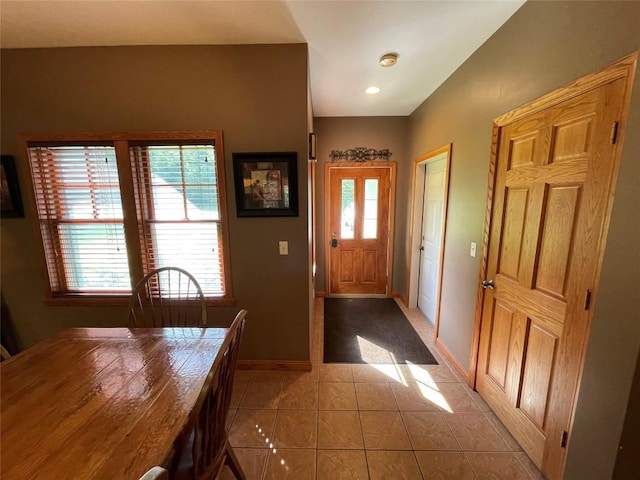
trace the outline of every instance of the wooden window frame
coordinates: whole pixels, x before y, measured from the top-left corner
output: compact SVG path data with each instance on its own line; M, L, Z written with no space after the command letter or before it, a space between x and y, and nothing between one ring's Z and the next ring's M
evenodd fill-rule
M89 145L98 143L114 145L120 188L126 246L132 287L152 266L145 267L143 257L146 253L143 238L146 227L144 218L139 214L136 196L133 160L130 155L130 145L137 143L159 142L174 145L184 143L198 143L214 145L216 153L216 173L220 219L215 222L219 225L219 248L222 252L221 260L223 273L224 294L220 296L210 296L206 298L206 304L214 306L231 306L236 304L232 292L232 281L230 264L228 214L225 179L225 160L222 131L163 132L120 132L64 134L21 134L20 138L30 171L33 186L28 194L33 206L37 205L33 168L29 154L29 148L35 146ZM46 242L38 219L35 225L40 243L42 259L46 272L45 305L126 305L132 293L84 293L57 291L50 276ZM56 262L56 275L64 274L63 259ZM151 188L150 183L142 188Z

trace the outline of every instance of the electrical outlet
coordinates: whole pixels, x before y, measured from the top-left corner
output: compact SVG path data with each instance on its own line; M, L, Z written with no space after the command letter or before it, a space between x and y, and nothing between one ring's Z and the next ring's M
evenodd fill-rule
M471 242L470 252L470 256L472 257L476 257L476 249L477 247L476 242Z
M279 251L280 255L288 255L288 241L279 241Z

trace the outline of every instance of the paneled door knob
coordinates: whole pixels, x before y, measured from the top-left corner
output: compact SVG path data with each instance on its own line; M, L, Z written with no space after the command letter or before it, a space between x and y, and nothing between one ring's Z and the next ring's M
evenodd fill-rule
M493 289L495 288L494 281L492 280L486 280L482 281L482 287L485 289L490 288L488 289Z

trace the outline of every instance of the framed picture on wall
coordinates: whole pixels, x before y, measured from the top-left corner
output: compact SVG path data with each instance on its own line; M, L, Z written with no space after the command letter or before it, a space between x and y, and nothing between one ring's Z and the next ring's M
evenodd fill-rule
M298 216L297 154L296 152L285 152L259 153L233 153L234 177L237 217L284 216Z
M1 155L0 160L0 215L4 218L12 218L24 217L23 206L18 181L14 157L9 155Z

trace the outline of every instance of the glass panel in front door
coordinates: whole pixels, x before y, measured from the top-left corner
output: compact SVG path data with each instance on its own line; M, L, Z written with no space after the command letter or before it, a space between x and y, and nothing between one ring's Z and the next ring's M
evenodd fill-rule
M354 229L355 225L355 179L341 179L341 226L340 239L354 239L355 235Z
M364 185L365 197L363 228L363 239L373 239L377 238L378 214L378 178L372 179L365 179Z

